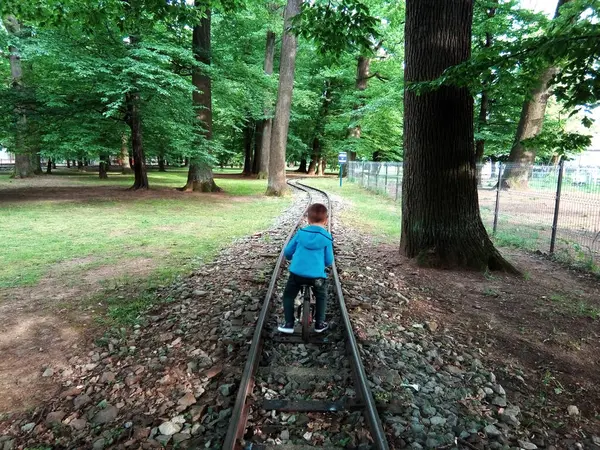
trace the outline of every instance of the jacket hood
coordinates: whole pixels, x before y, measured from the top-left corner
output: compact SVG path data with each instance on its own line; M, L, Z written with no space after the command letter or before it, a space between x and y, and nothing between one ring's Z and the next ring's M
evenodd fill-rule
M333 241L331 236L324 228L315 225L311 225L306 227L299 230L297 237L298 243L304 247L311 250L316 250L324 248Z

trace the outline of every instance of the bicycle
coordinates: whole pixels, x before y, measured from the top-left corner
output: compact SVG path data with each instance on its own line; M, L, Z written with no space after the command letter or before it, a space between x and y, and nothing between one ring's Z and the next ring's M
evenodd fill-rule
M303 300L297 307L297 318L302 327L302 338L305 343L309 343L310 333L310 327L315 320L316 308L316 300L313 291L313 285L301 285L301 291ZM315 281L316 283L320 281Z

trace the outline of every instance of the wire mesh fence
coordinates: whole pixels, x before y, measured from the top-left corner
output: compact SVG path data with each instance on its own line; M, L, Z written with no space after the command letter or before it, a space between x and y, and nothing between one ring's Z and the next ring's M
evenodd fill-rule
M535 165L525 168L525 182L519 189L503 187L505 180L513 166L500 163L479 166L479 203L482 219L499 244L552 254L561 259L582 263L592 270L597 270L600 265L600 167L584 167L566 164L554 165ZM403 163L353 161L348 164L348 179L366 188L389 196L397 201L401 201Z

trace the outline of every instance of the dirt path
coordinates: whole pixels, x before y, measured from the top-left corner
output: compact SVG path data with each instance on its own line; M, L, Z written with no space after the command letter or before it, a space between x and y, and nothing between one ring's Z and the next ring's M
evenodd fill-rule
M399 255L396 247L382 245L369 252L369 258L384 265L390 270L400 275L401 282L407 287L411 301L409 315L421 321L433 321L442 327L443 332L471 347L483 349L482 359L491 366L510 397L529 413L527 426L531 429L545 428L563 437L576 439L591 434L600 435L600 359L597 352L600 347L600 283L594 276L572 271L541 256L512 251L504 251L528 277L524 279L497 274L486 275L474 272L455 272L423 269ZM571 406L576 406L579 414L568 414Z

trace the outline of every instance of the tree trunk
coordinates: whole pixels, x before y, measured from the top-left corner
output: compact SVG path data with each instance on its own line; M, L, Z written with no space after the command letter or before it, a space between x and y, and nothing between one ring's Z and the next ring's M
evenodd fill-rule
M122 173L125 174L131 174L132 170L130 162L128 147L128 138L127 134L123 133L121 143L121 147L120 154Z
M302 173L306 173L307 171L307 162L306 158L302 158L300 162L299 169L298 167L297 172Z
M29 154L15 153L15 167L14 178L25 178L34 176L33 170L33 166L31 162L31 158Z
M83 161L78 159L77 164L78 171L83 172L84 170Z
M258 179L266 179L268 175L271 139L272 127L272 118L266 118L261 120L257 126L257 130L260 130L260 154L258 168ZM264 67L264 71L266 75L271 76L273 72L273 67L275 47L275 33L268 29L266 36L266 41ZM270 116L272 112L271 109L271 105L265 105L264 112L265 117Z
M186 186L180 190L188 191L211 192L218 192L222 190L215 184L212 169L210 165L202 161L190 163L190 167L188 173L188 177Z
M478 119L477 129L480 133L484 129L487 124L487 120L489 111L489 99L487 90L489 82L493 80L486 79L483 83L483 87L481 97L480 109ZM478 186L482 186L482 181L481 176L482 172L483 158L485 151L485 140L481 138L475 142L475 147L477 170L477 178ZM490 32L486 32L484 48L490 48L493 42L493 37ZM487 10L487 16L489 20L494 17L497 9L493 7ZM498 0L495 0L496 5Z
M16 118L15 146L14 150L15 156L15 165L14 178L25 178L34 176L35 169L32 156L27 147L27 133L28 123L25 109L18 103L14 110ZM10 44L9 49L9 61L11 73L11 82L13 90L20 91L23 89L22 78L23 75L21 61L18 49ZM20 24L14 16L10 15L2 20L5 27L9 34L18 37L21 30Z
M307 172L308 175L315 175L316 171L318 157L314 153L311 158Z
M47 162L46 170L46 174L51 174L52 172L52 160L49 158Z
M159 172L166 172L165 161L165 159L163 155L159 155L158 158L158 162Z
M212 102L211 79L200 67L194 67L192 73L192 81L194 89L192 96L193 104L196 109L196 115L198 122L197 134L205 139L210 143L212 139ZM181 190L188 191L215 192L222 190L215 184L211 166L201 159L196 157L190 162L187 183ZM195 59L205 65L211 65L211 11L207 8L199 24L193 27L192 48Z
M255 124L254 135L254 139L252 143L252 150L253 154L252 163L252 174L256 176L259 174L260 166L261 151L262 141L262 131L263 121L256 121Z
M451 268L464 267L479 269L500 269L515 270L499 254L488 237L479 213L475 163L473 119L473 100L467 88L444 86L433 92L417 95L414 91L404 90L404 177L402 187L402 205L401 250L409 258L417 258L419 263L428 266ZM472 0L407 0L405 32L406 52L405 83L434 80L448 68L467 60L470 56L473 4Z
M42 175L41 158L39 151L35 151L32 156L32 162L34 170L34 174L38 175Z
M286 150L293 90L295 66L297 47L297 37L292 33L291 26L293 18L300 13L301 0L288 0L285 12L284 30L280 60L280 73L277 102L271 134L271 139L267 195L281 196L287 192L286 177Z
M318 175L321 176L325 175L326 161L326 159L325 158L321 158L319 164L319 168Z
M253 152L252 150L253 136L253 132L252 121L249 119L244 127L243 135L244 153L244 161L243 176L252 176L252 156Z
M134 185L130 188L134 190L141 189L148 189L149 187L142 139L141 118L139 112L139 93L130 93L126 95L126 100L128 111L128 124L131 130L132 152L134 164Z
M481 186L482 182L481 178L483 158L485 149L485 139L478 139L475 143L475 149L476 175L478 186ZM481 95L481 99L480 110L478 120L478 127L484 127L487 123L488 105L489 101L487 91L483 90Z
M99 156L100 160L99 165L99 178L102 179L107 179L108 177L108 167L109 169L108 155L104 154L100 154Z
M547 103L551 93L550 81L559 72L557 67L548 67L542 73L524 102L518 126L502 181L502 188L527 189L531 167L535 163L536 149L524 146L523 141L535 137L541 133L543 125ZM560 15L560 8L571 0L559 0L556 8L555 19Z
M67 168L69 169L71 168L71 164L69 159L67 159L66 162Z
M371 60L369 57L359 56L357 62L357 67L355 87L359 92L360 101L354 105L354 110L356 111L364 105L363 96L362 92L366 90L368 86L368 82L370 71L370 64ZM360 123L358 123L348 130L348 137L352 139L360 139L361 135L361 128ZM348 156L350 161L355 161L357 156L356 151L350 151ZM358 122L359 119L356 113L353 116L353 122ZM344 171L347 172L347 163L344 167Z

